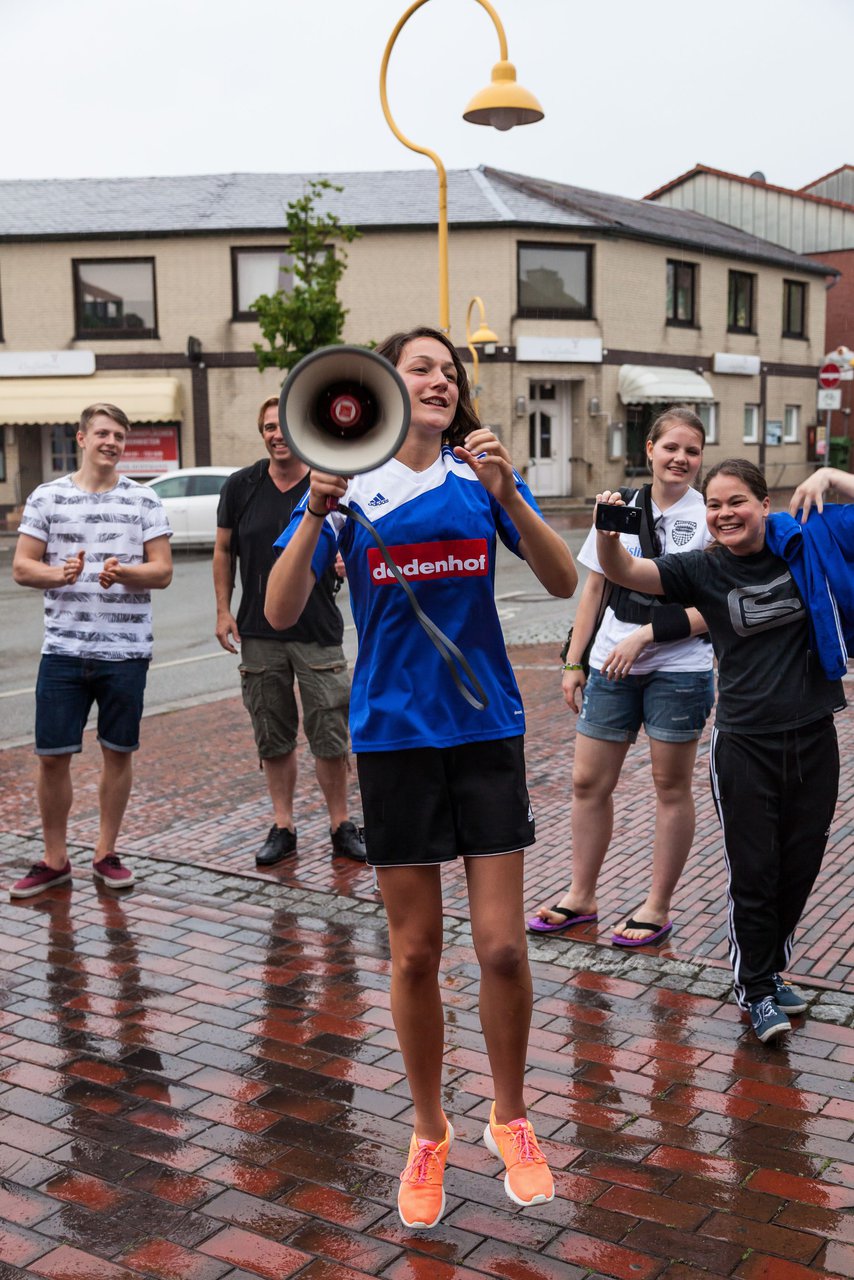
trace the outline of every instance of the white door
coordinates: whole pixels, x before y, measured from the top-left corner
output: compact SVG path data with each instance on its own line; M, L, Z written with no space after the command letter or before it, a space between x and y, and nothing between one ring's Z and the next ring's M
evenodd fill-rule
M534 494L541 496L561 496L570 492L571 482L568 458L570 453L569 408L569 383L532 381L530 385L529 404L529 459L528 484Z

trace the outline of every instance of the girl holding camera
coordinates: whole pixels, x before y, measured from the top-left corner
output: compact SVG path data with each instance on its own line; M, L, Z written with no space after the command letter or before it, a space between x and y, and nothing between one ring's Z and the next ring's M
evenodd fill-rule
M504 1190L517 1206L552 1200L553 1180L526 1114L523 1085L532 1000L522 901L523 849L535 839L523 764L524 713L495 608L493 580L496 537L526 560L549 593L568 598L578 582L572 558L561 538L545 524L503 445L474 415L464 366L448 338L437 330L417 328L390 338L377 349L396 367L410 393L411 423L402 448L390 462L350 480L312 470L307 498L278 542L285 548L269 579L265 613L275 628L289 626L339 547L344 557L359 645L351 693L351 731L362 795L368 863L375 867L388 919L392 963L391 1008L414 1104L414 1129L397 1201L404 1226L435 1227L445 1210L443 1175L454 1132L441 1104L444 1025L438 973L444 939L440 864L464 857L473 941L481 972L479 1010L496 1093L483 1141L505 1164ZM464 700L365 528L327 505L342 499L374 522L426 613L466 655L489 699L480 711Z
M718 658L719 698L709 756L712 790L722 827L728 875L730 951L736 1000L749 1015L755 1034L763 1044L792 1030L788 1015L805 1011L806 999L781 978L790 960L795 932L821 864L837 797L839 760L833 713L845 706L841 680L854 639L854 505L823 507L823 495L832 484L854 498L854 476L824 467L797 489L791 507L803 506L801 525L788 515L769 515L770 501L763 473L750 461L730 458L711 469L704 483L708 527L716 542L707 551L640 561L628 556L613 534L598 533L599 560L610 578L628 588L668 596L703 610ZM618 495L605 492L597 502L620 502Z
M661 608L656 600L610 586L597 557L596 530L592 529L578 557L590 570L578 606L562 681L565 703L578 718L573 773L572 828L572 882L554 906L542 905L527 926L535 934L561 933L575 926L598 921L597 882L613 832L613 795L627 753L643 724L648 736L656 798L656 817L650 889L644 901L616 924L612 944L631 948L661 942L671 933L670 904L694 837L695 819L692 783L698 741L714 702L713 656L711 646L701 638L706 626L696 610L687 612L677 604ZM633 497L631 505L642 508L650 537L622 533L619 540L633 557L643 556L645 542L652 554L702 549L709 542L703 500L694 485L702 463L705 434L701 420L689 409L672 406L655 420L644 446L653 481ZM590 645L588 676L583 658Z

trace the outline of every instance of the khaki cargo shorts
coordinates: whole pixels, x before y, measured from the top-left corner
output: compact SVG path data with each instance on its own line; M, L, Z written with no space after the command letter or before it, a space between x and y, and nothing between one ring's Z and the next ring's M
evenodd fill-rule
M259 756L263 760L290 754L296 747L299 716L294 681L298 684L305 733L313 755L318 758L337 758L347 754L349 747L348 723L350 684L346 660L341 646L322 646L316 643L247 638L242 641L240 670L243 701L250 715Z

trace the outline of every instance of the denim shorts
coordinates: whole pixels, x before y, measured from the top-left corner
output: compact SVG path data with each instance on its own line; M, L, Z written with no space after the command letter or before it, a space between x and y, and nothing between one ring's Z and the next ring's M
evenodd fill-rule
M139 731L149 658L112 661L62 655L44 654L41 659L36 688L36 754L48 756L81 752L84 728L93 703L98 705L97 734L100 745L118 752L133 752L139 747Z
M649 738L666 742L688 742L699 738L714 704L714 676L712 671L667 672L657 671L637 676L629 675L619 680L609 680L599 672L591 670L584 689L582 708L578 718L577 731L585 736L605 741L635 743L642 724Z

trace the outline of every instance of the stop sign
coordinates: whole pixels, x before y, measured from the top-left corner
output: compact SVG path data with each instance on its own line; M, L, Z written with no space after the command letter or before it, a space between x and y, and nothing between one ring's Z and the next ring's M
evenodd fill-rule
M828 362L821 366L818 375L818 381L820 386L824 389L831 389L835 388L839 385L841 378L841 370L836 364Z

